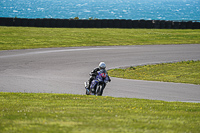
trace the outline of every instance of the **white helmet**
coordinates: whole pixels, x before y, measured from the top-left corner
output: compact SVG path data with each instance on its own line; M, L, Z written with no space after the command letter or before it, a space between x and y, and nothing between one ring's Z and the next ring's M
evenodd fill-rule
M104 62L100 62L99 67L101 69L105 69L106 68L106 64Z

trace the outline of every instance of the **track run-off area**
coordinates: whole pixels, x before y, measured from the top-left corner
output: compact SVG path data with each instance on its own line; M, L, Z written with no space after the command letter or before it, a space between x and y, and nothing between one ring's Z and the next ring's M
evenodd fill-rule
M89 79L89 74L91 70L98 66L99 62L104 61L106 64L108 69L131 66L153 64L171 62L176 62L190 60L200 60L200 44L183 44L181 45L146 45L124 46L112 46L90 47L79 47L57 48L28 49L26 50L16 50L0 51L0 92L14 92L37 93L52 93L85 94L84 84L83 83ZM115 78L111 77L111 82L106 87L104 91L103 96L121 97L136 98L157 100L172 101L200 102L200 86L198 85L178 83L165 82L151 81L135 80Z

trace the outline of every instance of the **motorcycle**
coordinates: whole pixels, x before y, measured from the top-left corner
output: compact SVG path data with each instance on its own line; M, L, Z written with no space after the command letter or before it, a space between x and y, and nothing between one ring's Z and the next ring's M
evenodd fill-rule
M102 96L102 95L107 83L109 82L109 78L107 74L105 73L99 72L95 79L92 81L91 86L93 87L88 88L89 84L88 82L84 82L85 87L86 91L86 95L91 95Z

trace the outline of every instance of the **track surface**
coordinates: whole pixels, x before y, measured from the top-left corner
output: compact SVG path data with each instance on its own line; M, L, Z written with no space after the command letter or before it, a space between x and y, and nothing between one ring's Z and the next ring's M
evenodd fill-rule
M139 65L150 64L188 60L200 60L200 45L196 44L192 44L188 45L168 45L124 46L98 47L86 47L64 48L31 49L27 50L0 51L0 92L17 92L50 93L60 93L81 94L85 94L85 91L83 82L88 80L90 71L95 67L97 67L100 61L105 61L108 69L113 68ZM137 98L171 101L189 101L200 102L200 86L198 85L176 83L158 82L149 81L131 80L115 78L111 78L112 82L107 85L103 95L106 96L120 97Z

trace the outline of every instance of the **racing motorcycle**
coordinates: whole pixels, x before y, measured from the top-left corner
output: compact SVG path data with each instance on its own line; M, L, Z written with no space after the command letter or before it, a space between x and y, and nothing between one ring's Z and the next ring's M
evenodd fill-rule
M92 82L90 86L92 87L88 88L89 84L88 82L84 82L85 87L86 91L86 95L91 95L102 96L103 92L104 88L105 90L106 85L109 81L110 80L107 74L105 73L103 72L105 71L100 71L96 77Z

